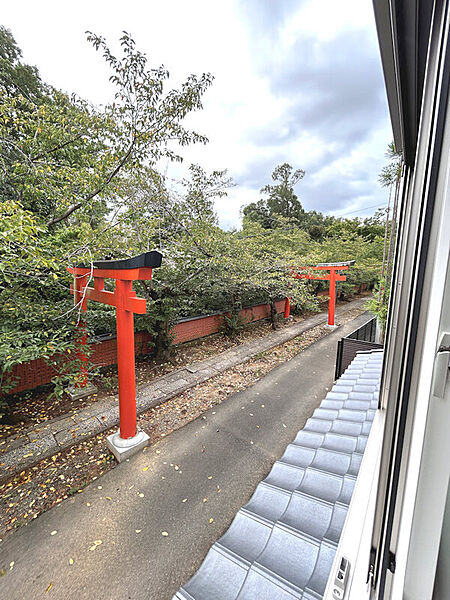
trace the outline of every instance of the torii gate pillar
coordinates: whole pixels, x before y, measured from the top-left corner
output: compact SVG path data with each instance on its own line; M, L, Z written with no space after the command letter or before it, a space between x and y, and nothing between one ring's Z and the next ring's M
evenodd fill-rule
M136 297L131 284L136 280L150 280L152 276L152 269L161 265L162 255L155 250L129 259L98 261L94 262L94 267L79 266L67 269L74 275L74 285L71 290L75 297L76 304L81 302L81 309L86 310L87 299L97 301L116 307L117 346L119 392L119 415L120 427L119 431L107 437L107 445L116 458L120 462L136 452L147 444L149 437L145 432L137 429L136 409L134 332L133 313L146 314L146 299ZM80 349L79 354L82 364L81 388L87 384L86 358L82 348L87 342L85 333L82 328L80 339ZM106 277L115 280L115 288L114 292L103 289ZM94 287L86 287L89 276L94 278Z

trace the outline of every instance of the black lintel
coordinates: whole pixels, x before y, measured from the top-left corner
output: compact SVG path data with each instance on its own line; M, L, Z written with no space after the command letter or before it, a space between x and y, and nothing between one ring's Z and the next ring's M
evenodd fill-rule
M102 260L94 261L93 262L94 267L101 269L118 270L144 268L156 268L161 266L162 258L162 254L159 252L154 250L140 254L140 255L125 259ZM89 266L83 265L79 265L80 267L89 268Z

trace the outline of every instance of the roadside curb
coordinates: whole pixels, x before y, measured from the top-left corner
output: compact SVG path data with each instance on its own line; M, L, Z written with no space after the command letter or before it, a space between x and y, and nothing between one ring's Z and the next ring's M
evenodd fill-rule
M66 415L44 423L31 430L27 430L20 438L12 440L0 454L0 484L24 469L31 467L41 460L119 424L118 396L109 400L87 407L72 415ZM262 338L250 341L225 351L220 354L186 366L156 379L150 383L139 387L136 398L137 414L139 415L169 400L175 396L233 367L246 362L256 355L287 342L315 327L326 323L327 317L326 313L321 313L288 327L276 331ZM362 298L353 301L337 310L337 315L342 315L351 310L363 306L367 299Z

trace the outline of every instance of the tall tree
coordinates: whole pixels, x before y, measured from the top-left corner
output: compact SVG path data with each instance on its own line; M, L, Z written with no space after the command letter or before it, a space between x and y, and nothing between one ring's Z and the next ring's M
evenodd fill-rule
M258 222L265 228L273 228L276 221L275 216L281 216L294 221L297 225L301 222L305 212L294 191L294 186L305 176L305 171L301 169L293 171L293 167L287 163L283 163L275 168L271 176L274 183L265 185L260 191L269 197L260 200L256 203L251 203L242 208L243 215L254 222Z
M24 92L22 86L10 84L12 72L16 83L22 70L39 83L38 73L20 64L20 53L3 31L6 58L2 59L4 77L0 81L0 163L1 169L0 184L27 208L40 215L49 228L64 222L75 212L90 219L106 208L105 202L119 193L122 179L126 174L145 165L154 165L163 155L172 160L182 160L174 146L207 141L205 137L184 127L183 121L187 114L202 107L202 95L212 82L212 76L206 73L201 76L190 75L179 89L165 90L169 74L165 67L148 68L146 56L136 48L135 43L127 32L121 38L122 57L118 58L112 54L104 39L91 33L87 36L96 49L102 51L105 60L111 71L110 79L116 90L114 102L101 109L97 109L78 98L69 96L46 85L46 96L38 97Z
M272 184L268 184L261 189L261 192L268 195L267 204L270 214L276 214L290 219L294 219L300 221L304 213L303 208L294 191L294 186L305 176L305 171L300 169L293 171L293 167L287 163L283 163L275 168L272 174L272 180L276 183Z
M2 29L0 33L0 215L3 219L1 236L5 242L0 249L0 337L8 342L0 346L0 372L9 370L13 364L37 356L46 357L65 350L73 340L72 305L69 292L68 264L110 254L127 255L132 249L129 232L120 237L113 234L116 223L112 222L110 213L118 197L127 193L126 187L131 174L148 174L161 157L166 156L170 160L181 160L176 147L198 142L205 143L208 139L184 126L185 116L202 107L202 96L212 82L212 75L190 75L178 89L167 89L169 74L164 67L151 68L129 34L124 33L121 39L122 55L118 58L112 54L103 38L89 33L88 38L103 55L111 71L111 81L116 90L114 103L97 108L74 96L69 96L49 85L42 83L37 70L22 63L21 53L9 31ZM96 328L110 329L109 312L92 309ZM141 247L155 239L155 219L147 219ZM164 187L154 180L155 193L164 195Z
M32 66L22 63L22 51L18 46L10 30L0 25L0 89L4 90L8 95L17 97L20 94L24 97L30 100L39 100L46 96L46 87L41 80L37 68Z
M197 164L192 164L189 169L189 178L181 180L185 190L184 203L191 219L206 219L212 224L217 224L217 218L214 206L214 200L223 197L227 195L227 189L234 185L226 170L220 171L214 171L208 175L201 166Z
M383 257L383 262L382 271L389 287L390 281L395 247L397 227L397 217L401 178L403 165L402 157L402 153L397 151L393 141L388 146L386 153L389 163L382 168L379 177L379 181L382 187L389 187L389 201L386 213L385 244L385 248L389 229L389 240L386 263ZM392 220L389 222L389 212L392 193L393 191L393 205Z

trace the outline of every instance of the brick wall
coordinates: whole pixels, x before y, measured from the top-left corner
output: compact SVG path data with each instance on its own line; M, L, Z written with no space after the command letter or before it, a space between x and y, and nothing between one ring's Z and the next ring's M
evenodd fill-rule
M201 338L218 332L223 322L223 314L215 314L202 317L183 320L175 325L173 330L174 336L174 344L179 344ZM14 367L12 374L19 381L10 394L25 391L50 382L57 374L54 368L49 365L42 359L38 359ZM102 366L117 364L117 349L116 338L91 344L92 351L91 360L94 364ZM260 304L240 311L240 316L247 323L270 317L270 304ZM135 356L152 353L151 335L143 332L135 332ZM275 302L277 313L284 313L285 299ZM366 288L365 283L361 286L355 286L355 292ZM320 291L317 296L328 296L328 291Z
M37 359L26 363L14 366L12 376L18 379L18 383L10 393L16 393L31 389L50 382L57 374L56 370L42 359ZM223 314L216 314L197 318L183 320L175 325L173 330L174 336L174 344L179 344L201 338L218 332L223 322ZM92 353L90 359L94 364L104 366L112 365L117 363L117 347L116 338L91 344ZM270 315L270 305L262 304L240 311L240 316L248 323L266 318ZM145 332L135 332L135 356L152 353L151 335ZM284 311L284 299L276 302L276 308L279 313Z

